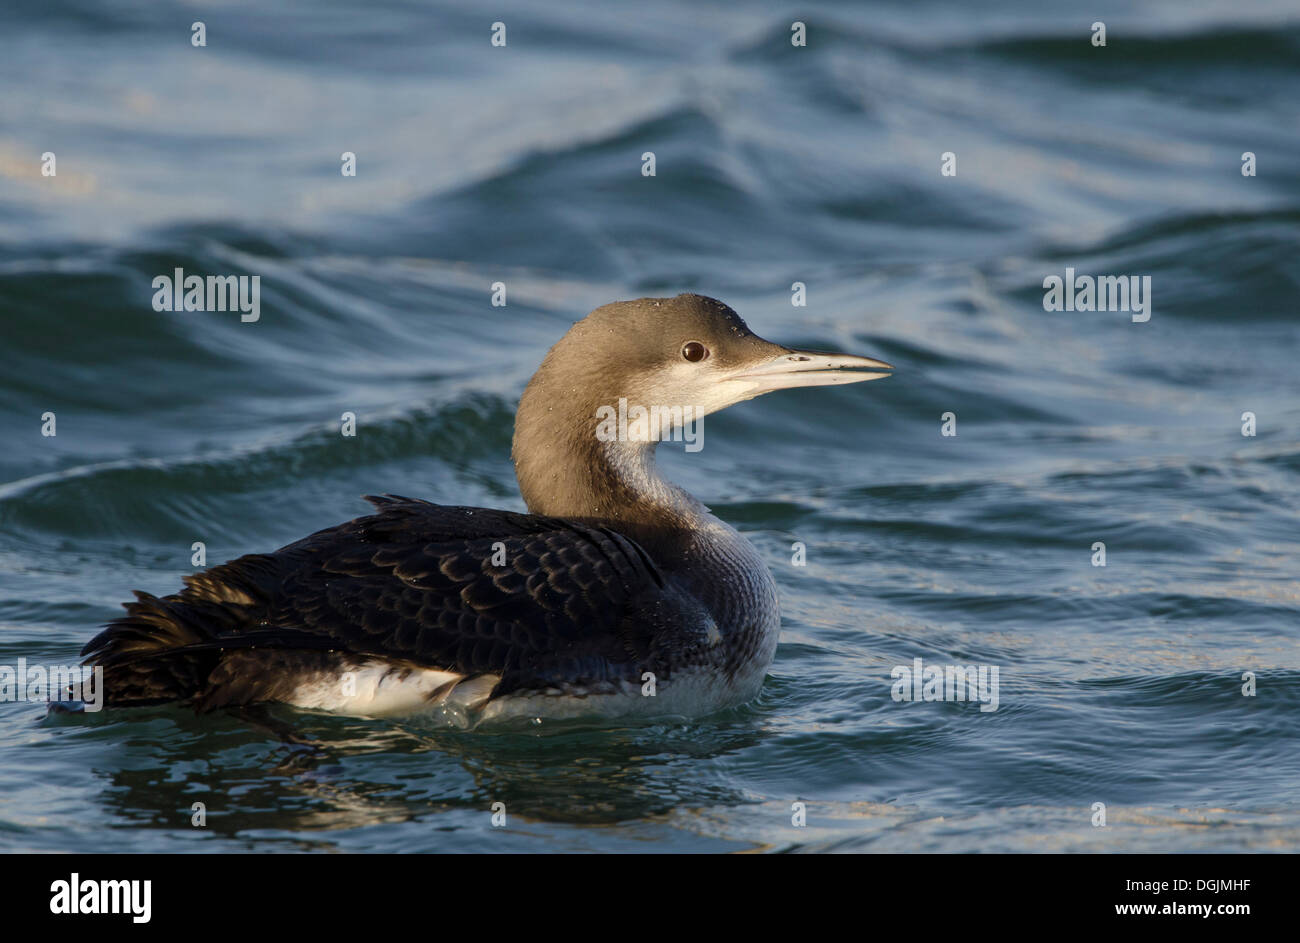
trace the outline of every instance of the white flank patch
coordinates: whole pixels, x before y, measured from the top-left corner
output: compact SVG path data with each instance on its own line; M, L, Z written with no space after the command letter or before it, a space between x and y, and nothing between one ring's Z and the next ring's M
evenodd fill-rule
M615 691L587 694L574 688L512 694L489 702L487 698L500 677L487 674L467 680L457 672L423 669L372 660L328 674L317 674L301 682L287 703L302 709L323 711L349 716L380 718L425 718L458 727L535 719L618 719L699 716L750 700L756 693L765 671L730 685L713 671L679 673L669 682L659 683L656 696L644 696L640 684L624 683Z
M470 709L484 699L497 680L496 676L486 675L464 684L457 684L465 677L460 673L430 669L419 669L378 660L371 660L328 674L316 674L300 683L288 703L299 708L332 712L351 716L380 717L409 715L426 711L436 704Z

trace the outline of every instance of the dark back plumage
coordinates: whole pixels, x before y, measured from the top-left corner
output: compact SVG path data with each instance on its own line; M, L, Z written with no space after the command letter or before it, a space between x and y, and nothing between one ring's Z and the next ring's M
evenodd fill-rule
M252 679L215 671L222 660L238 652L292 653L311 664L310 652L336 652L458 672L467 676L500 675L492 696L566 683L598 684L638 678L644 669L666 674L669 660L661 649L665 627L697 616L690 601L671 592L653 561L635 541L607 527L507 511L443 506L399 496L371 497L376 513L310 535L273 553L248 555L188 578L183 592L161 598L143 594L84 648L88 662L104 667L108 703L121 705L192 699L201 708L274 699L277 678Z

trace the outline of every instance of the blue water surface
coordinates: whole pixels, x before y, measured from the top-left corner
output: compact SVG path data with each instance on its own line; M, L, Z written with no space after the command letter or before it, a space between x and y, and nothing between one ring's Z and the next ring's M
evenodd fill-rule
M724 299L770 340L884 357L898 372L880 383L779 393L709 418L704 449L660 448L666 471L756 543L781 587L783 639L759 700L719 716L657 725L486 733L280 711L278 717L325 747L311 756L236 718L168 708L48 717L43 703L0 703L0 849L24 851L1293 851L1300 847L1300 13L1293 2L998 2L541 4L356 3L19 2L0 9L0 666L75 663L82 645L134 590L175 592L200 540L211 563L275 546L364 512L363 492L522 509L509 456L515 402L544 352L577 317L610 300L695 291ZM261 275L261 316L152 310L153 277L185 273ZM1075 272L1151 277L1150 320L1115 311L1045 311L1043 280ZM893 700L891 669L923 664L997 666L999 705ZM357 437L338 435L345 411L358 415ZM494 281L508 287L506 307L490 305ZM342 152L356 154L356 177L340 174ZM491 46L493 21L506 23L506 46Z

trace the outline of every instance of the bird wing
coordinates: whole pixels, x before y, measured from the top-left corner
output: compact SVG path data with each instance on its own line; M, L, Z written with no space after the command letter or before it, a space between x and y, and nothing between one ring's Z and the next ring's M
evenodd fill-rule
M646 551L630 538L606 526L490 509L444 506L386 494L368 498L377 512L314 534L269 554L251 554L187 578L183 592L160 599L138 593L126 616L110 624L82 653L107 670L169 652L223 652L241 649L328 650L376 656L467 675L498 674L494 695L557 684L639 679L642 669L664 676L663 628L689 624L699 605L672 590Z

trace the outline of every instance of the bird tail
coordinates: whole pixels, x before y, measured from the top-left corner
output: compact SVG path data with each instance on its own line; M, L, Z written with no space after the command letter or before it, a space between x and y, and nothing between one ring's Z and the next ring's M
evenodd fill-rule
M230 614L217 605L175 596L160 598L136 591L136 602L125 604L127 614L109 623L82 651L86 665L103 669L102 692L104 703L110 706L137 706L187 700L202 690L219 657L219 652L208 645L214 637L211 627L229 619Z
M252 555L230 564L184 578L187 585L181 593L160 598L137 590L135 602L124 604L126 614L108 623L83 649L84 665L103 669L102 687L105 705L114 706L136 706L190 700L203 691L225 648L239 645L238 637L257 621L265 599L251 576L258 571L259 557Z

